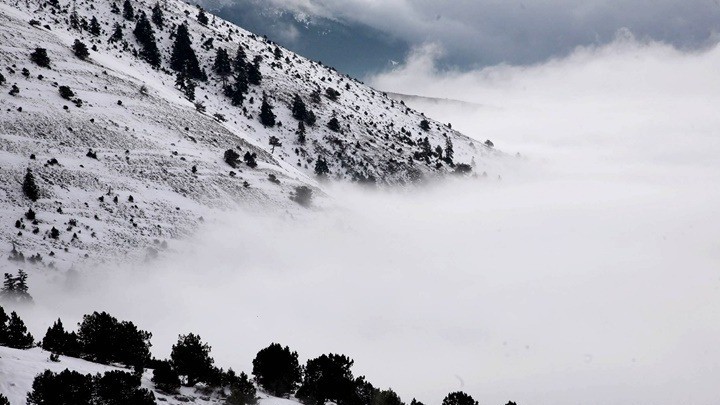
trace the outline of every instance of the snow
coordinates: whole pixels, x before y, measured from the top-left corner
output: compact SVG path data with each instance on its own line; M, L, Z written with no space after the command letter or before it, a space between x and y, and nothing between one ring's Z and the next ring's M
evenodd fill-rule
M11 405L25 405L27 393L31 391L34 378L46 370L50 370L57 373L67 369L81 373L94 375L116 370L131 372L131 370L117 367L103 365L65 356L60 356L60 362L53 362L49 360L50 353L39 348L21 350L0 346L0 393L6 396L10 401ZM142 387L149 389L154 393L157 403L170 405L191 403L196 404L220 404L225 403L215 394L209 395L198 388L182 387L176 395L169 395L154 389L154 385L151 381L152 375L152 370L146 370L141 381ZM273 397L258 391L259 405L300 405L296 400Z

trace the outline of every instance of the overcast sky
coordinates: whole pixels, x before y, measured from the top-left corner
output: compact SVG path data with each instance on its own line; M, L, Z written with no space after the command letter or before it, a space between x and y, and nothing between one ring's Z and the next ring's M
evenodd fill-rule
M256 14L256 22L251 29L259 29L286 46L300 50L358 76L385 68L390 59L401 61L410 49L428 43L436 43L443 51L442 65L464 69L507 63L512 64L531 64L566 55L579 45L601 45L612 41L619 30L627 29L638 38L666 42L683 49L704 48L720 39L720 0L547 0L539 1L503 0L205 0L208 7L217 8L223 4L226 16L247 21ZM359 47L348 40L354 34L373 44L372 49L361 49L356 53L336 53L337 48ZM322 35L304 35L316 24L323 26ZM283 12L296 18L278 21L277 17ZM370 40L367 29L381 34ZM373 51L381 54L384 59L372 58ZM230 10L242 8L242 17Z

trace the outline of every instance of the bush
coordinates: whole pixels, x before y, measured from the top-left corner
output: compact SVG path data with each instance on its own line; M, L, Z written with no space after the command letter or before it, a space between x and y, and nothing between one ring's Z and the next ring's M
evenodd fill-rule
M202 342L200 336L191 333L187 335L180 335L177 344L173 345L171 355L171 359L179 375L186 377L185 386L193 386L199 382L207 382L212 376L214 369L213 365L214 361L209 354L211 349L209 345Z
M299 186L295 188L294 194L291 196L291 200L299 204L304 207L309 207L312 201L313 191L312 189L306 186Z
M471 173L473 169L471 165L464 163L460 163L456 165L454 172L456 174L463 175Z
M323 355L317 358L309 360L305 368L305 375L302 385L298 390L296 395L299 400L308 405L323 405L330 400L340 405L347 405L352 403L355 397L356 390L355 383L352 373L351 368L354 362L349 358L343 355L329 354L331 355Z
M461 391L457 391L449 394L442 400L442 405L478 405L478 402L474 400L471 396Z
M132 322L120 321L105 312L100 313L94 312L93 314L84 316L78 330L78 337L80 344L83 358L96 362L107 364L112 362L125 364L129 366L142 368L150 359L150 343L151 333L138 329Z
M431 129L430 126L429 122L427 119L423 119L420 124L420 128L425 131L429 131Z
M236 168L239 160L240 156L236 151L232 149L229 149L225 151L224 156L224 161L229 165L234 168Z
M92 400L92 378L88 375L84 375L74 371L65 370L57 374L49 370L35 377L32 386L32 391L27 394L27 405L90 405Z
M87 46L82 42L78 39L76 39L72 47L75 56L82 60L84 60L89 56L89 52Z
M256 159L257 155L254 153L246 152L243 158L244 162L251 168L253 168L257 167L257 163Z
M273 343L269 346L259 351L253 361L253 374L257 383L272 395L279 397L284 397L294 392L301 380L301 370L298 360L298 356L297 352L291 352L288 346L283 348L280 344Z
M30 55L30 58L32 62L36 63L38 66L48 68L50 67L50 60L47 54L47 49L37 47Z
M129 404L136 405L152 405L156 403L155 398L153 393L146 389L140 388L141 382L140 376L116 370L108 372L101 376L99 375L93 378L94 401L92 405L125 405Z
M175 393L181 385L181 382L178 374L172 366L171 362L163 361L158 363L153 371L152 381L159 390L169 393Z
M326 97L333 101L337 101L340 95L340 93L336 90L334 88L328 87L325 93Z
M230 369L226 375L230 389L230 394L226 401L226 404L231 405L251 405L257 403L257 394L254 386L245 373L241 373L240 376L235 376L235 373Z
M341 129L340 124L337 118L335 117L334 117L328 122L327 126L331 131L336 132L340 132Z
M67 370L56 374L49 370L35 377L32 387L32 391L27 395L27 404L34 405L124 405L128 404L139 405L156 405L154 394L146 389L140 388L141 381L139 376L120 371L111 371L94 377Z
M67 100L71 100L74 95L75 95L73 91L67 86L59 86L59 93L61 97Z

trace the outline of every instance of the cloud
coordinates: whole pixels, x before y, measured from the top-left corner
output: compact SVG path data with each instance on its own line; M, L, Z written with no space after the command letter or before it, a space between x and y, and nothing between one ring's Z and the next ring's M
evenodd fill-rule
M277 8L319 17L364 24L415 46L428 42L437 42L447 50L446 63L456 66L483 66L501 63L523 64L540 62L551 57L566 55L579 45L599 45L611 42L617 29L626 28L641 38L666 42L683 49L698 48L714 44L720 31L720 4L707 0L692 0L680 2L676 0L622 0L600 1L554 0L541 2L481 0L453 0L440 2L433 0L270 0Z
M436 45L421 47L399 69L374 78L374 84L382 89L464 100L475 105L412 99L407 102L479 139L491 138L505 152L521 151L523 158L508 159L486 178L453 182L414 190L370 191L341 186L329 189L338 206L288 221L273 214L227 213L192 240L176 242L177 256L136 268L87 268L78 287L64 292L59 274L33 275L31 287L38 304L21 312L39 337L58 314L70 325L88 311L107 310L153 332L154 354L165 357L178 333L197 332L212 345L218 365L248 372L255 353L274 340L292 346L303 360L328 352L346 353L355 360L355 372L381 387L393 387L407 403L412 397L437 405L448 392L463 389L484 404L503 404L510 400L523 404L715 404L720 332L719 268L720 262L720 160L720 115L720 48L688 53L664 44L622 36L607 46L579 48L567 57L531 66L499 66L473 71L449 71L434 64L443 49Z

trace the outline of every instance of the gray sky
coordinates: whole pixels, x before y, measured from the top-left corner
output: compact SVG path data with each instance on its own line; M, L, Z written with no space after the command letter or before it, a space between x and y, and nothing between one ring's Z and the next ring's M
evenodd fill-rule
M619 29L629 29L637 38L666 42L683 49L702 48L717 41L720 36L720 0L546 0L540 1L506 0L255 0L219 0L227 10L244 5L243 14L255 12L261 17L253 28L260 29L281 43L301 50L310 49L311 57L321 58L325 61L358 76L384 68L383 61L374 59L369 63L364 60L374 49L361 49L359 54L335 53L333 47L342 48L353 45L347 38L347 31L364 38L369 30L381 33L380 37L369 40L384 58L401 60L410 49L430 42L438 44L444 52L441 64L464 69L500 64L531 64L567 54L580 45L601 45L612 41ZM302 33L315 24L323 25L323 35L309 36ZM279 22L276 17L284 11L296 18ZM344 35L334 35L343 30Z

